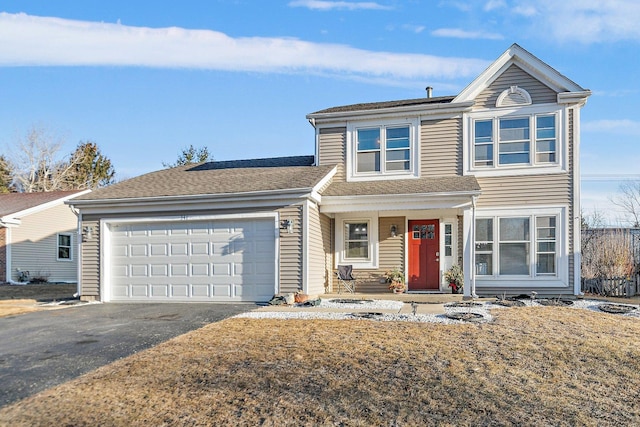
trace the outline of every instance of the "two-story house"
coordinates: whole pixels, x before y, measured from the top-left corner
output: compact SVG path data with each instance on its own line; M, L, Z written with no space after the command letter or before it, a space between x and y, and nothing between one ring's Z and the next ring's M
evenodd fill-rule
M352 265L360 281L358 292L387 292L382 274L395 266L405 272L409 292L449 290L443 273L454 264L463 265L466 295L496 295L535 292L550 295L572 295L580 293L579 172L579 114L590 93L520 47L514 44L457 96L425 98L334 107L307 115L316 133L316 154L312 156L203 163L150 173L74 199L70 203L79 209L83 237L79 252L82 264L81 293L84 299L143 301L264 301L279 292L325 293L335 290L334 273L338 265Z

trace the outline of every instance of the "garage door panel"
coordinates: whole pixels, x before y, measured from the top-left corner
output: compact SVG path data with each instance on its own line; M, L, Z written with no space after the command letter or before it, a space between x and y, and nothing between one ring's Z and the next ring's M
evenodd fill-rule
M163 256L167 256L168 254L168 244L164 243L166 244L151 244L149 250L150 256L154 257Z
M152 285L150 286L151 290L151 296L154 297L168 297L169 295L169 287L168 283L163 285Z
M241 219L237 220L186 222L160 222L148 224L111 225L111 296L113 300L155 301L267 301L273 295L275 287L275 222L271 219Z
M185 262L184 264L172 263L170 269L171 267L171 276L174 277L184 277L188 276L188 266Z
M130 269L129 267L131 277L143 277L145 278L149 276L148 265L146 264L142 264L144 265L130 265Z
M130 244L129 252L131 257L147 257L148 255L148 248L146 244L132 244L131 246Z

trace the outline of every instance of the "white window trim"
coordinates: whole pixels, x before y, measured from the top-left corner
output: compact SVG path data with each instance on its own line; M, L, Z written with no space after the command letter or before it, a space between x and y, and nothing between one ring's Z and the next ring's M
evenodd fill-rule
M463 151L464 175L472 175L480 177L510 176L568 172L568 154L567 150L568 140L566 121L568 116L565 107L554 104L545 104L536 106L505 108L476 111L463 114L464 129L463 134ZM527 115L534 124L534 128L530 128L530 160L528 164L499 165L499 144L495 139L493 144L494 156L494 166L474 166L474 159L475 146L474 141L474 122L480 120L494 120L494 140L495 138L496 119L526 117ZM530 117L537 115L556 115L556 163L535 164L536 149L535 144L535 120Z
M502 275L496 274L475 276L478 285L488 286L523 287L531 286L566 287L569 283L569 259L568 246L569 238L567 212L567 207L544 207L540 208L529 208L515 209L511 208L499 209L477 210L476 219L493 218L494 222L493 229L493 247L492 260L494 272L499 272L499 242L498 238L499 228L499 218L521 218L526 217L530 218L530 230L531 234L529 255L530 269L529 275ZM539 216L557 216L556 231L556 275L535 275L536 256L535 219ZM475 269L475 258L471 264Z
M356 216L336 215L336 266L345 264L352 265L354 269L378 268L378 216L374 214L368 215L365 214ZM350 222L368 222L369 226L369 259L365 260L351 259L346 259L344 246L345 238L345 223Z
M56 238L56 257L57 261L65 262L69 262L73 261L73 237L72 233L57 233ZM61 246L60 243L60 236L68 236L70 240L69 249L69 253L70 257L68 258L60 258L59 255L59 251Z
M363 181L418 178L419 174L419 161L420 157L419 148L419 118L412 118L410 119L404 119L376 121L369 121L347 122L346 158L347 172L347 181ZM357 130L362 128L383 127L387 128L395 126L409 126L410 132L410 169L407 171L377 172L369 173L357 173L357 140L356 136ZM384 161L383 149L381 146L381 169Z

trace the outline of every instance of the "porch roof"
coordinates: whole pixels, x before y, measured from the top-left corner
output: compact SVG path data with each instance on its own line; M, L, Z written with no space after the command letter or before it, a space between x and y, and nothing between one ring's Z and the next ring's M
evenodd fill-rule
M468 194L471 193L479 193L481 189L475 176L443 176L441 177L425 177L414 179L376 180L352 182L333 182L322 192L322 196L364 196L387 195L418 194L439 194L456 195L456 193Z

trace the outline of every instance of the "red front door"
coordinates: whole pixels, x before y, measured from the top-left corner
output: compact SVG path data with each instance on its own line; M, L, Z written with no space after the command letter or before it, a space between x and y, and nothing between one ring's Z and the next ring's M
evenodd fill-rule
M408 253L409 257L408 276L408 290L438 290L440 285L439 240L439 221L437 220L410 220L408 224L409 226L409 244Z

